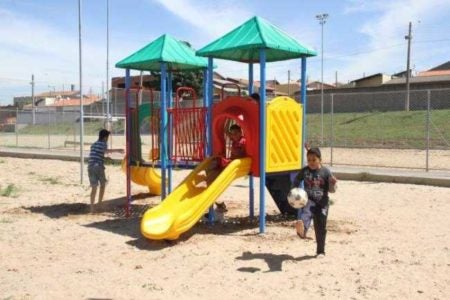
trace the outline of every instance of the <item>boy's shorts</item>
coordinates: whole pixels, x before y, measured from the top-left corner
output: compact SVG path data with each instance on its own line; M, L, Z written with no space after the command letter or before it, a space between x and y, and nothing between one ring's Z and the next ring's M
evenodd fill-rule
M88 174L91 187L96 187L100 184L101 185L105 185L107 181L105 175L105 170L104 166L98 165L88 166Z

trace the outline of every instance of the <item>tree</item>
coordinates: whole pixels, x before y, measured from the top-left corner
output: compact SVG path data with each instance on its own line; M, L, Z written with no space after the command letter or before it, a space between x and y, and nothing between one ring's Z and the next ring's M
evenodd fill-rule
M177 88L182 86L189 87L193 88L198 96L202 98L203 92L202 86L203 78L203 70L197 70L194 71L177 72L173 74L173 85L172 83L173 91L171 92L175 92ZM159 91L160 87L160 72L151 72L155 79L155 80L151 81L149 87ZM181 41L186 45L191 48L192 48L191 44L186 41Z
M172 88L172 92L175 92L177 88L183 86L190 87L194 89L197 95L202 96L203 94L202 84L203 80L203 72L200 70L196 71L190 71L180 72L174 73L172 78L173 80ZM145 84L145 87L153 88L155 90L160 90L161 79L160 72L151 72L155 79L151 81L150 84Z

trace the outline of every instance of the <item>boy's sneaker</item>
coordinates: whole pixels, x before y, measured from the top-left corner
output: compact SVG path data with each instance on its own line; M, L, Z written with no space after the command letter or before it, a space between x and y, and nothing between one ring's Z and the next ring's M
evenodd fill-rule
M320 253L316 255L317 260L318 259L322 259L325 258L325 253Z
M305 229L304 224L302 220L298 220L296 223L296 230L297 234L301 239L305 239L306 237Z

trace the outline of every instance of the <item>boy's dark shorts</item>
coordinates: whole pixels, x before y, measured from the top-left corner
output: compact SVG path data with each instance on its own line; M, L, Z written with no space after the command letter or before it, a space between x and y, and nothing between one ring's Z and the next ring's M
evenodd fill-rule
M96 187L100 184L101 185L105 185L107 181L105 175L105 170L104 166L100 165L94 165L88 167L88 174L91 187Z

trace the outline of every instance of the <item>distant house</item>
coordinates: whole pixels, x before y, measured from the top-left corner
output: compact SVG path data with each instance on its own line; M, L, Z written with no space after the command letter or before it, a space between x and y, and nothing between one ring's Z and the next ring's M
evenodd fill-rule
M35 106L44 106L53 105L57 99L66 98L74 98L79 97L79 91L75 91L73 85L71 90L65 91L52 91L40 93L34 96L35 100ZM14 106L19 107L17 108L22 109L25 107L32 107L32 96L18 96L13 98Z
M405 71L407 70L403 71L393 74L392 77L393 78L406 77L407 75L407 71ZM412 76L411 71L410 69L410 76Z
M418 76L443 76L450 75L450 61L447 62L442 64L429 70L423 72L419 72Z
M61 93L56 96L56 92L51 92L54 94L50 97L50 93L43 93L35 96L35 107L38 109L46 107L46 109L51 108L57 110L78 110L80 105L80 98L79 91L71 91L73 92ZM101 101L101 97L94 95L83 95L83 106L89 106ZM27 110L32 108L32 103L25 105L24 104L23 109ZM62 97L60 94L66 95Z
M412 88L418 88L419 86L429 88L450 88L450 73L447 75L431 75L411 77L410 82ZM406 85L406 78L393 78L393 79L385 83L384 86L397 85Z
M266 80L266 85L270 86L275 88L275 86L280 84L280 82L278 80L274 79L272 80Z
M321 90L323 84L323 89L331 89L335 88L335 86L331 84L323 83L319 81L314 81L307 83L307 89L308 91L317 90Z
M352 81L350 82L350 86L353 87L357 88L364 87L373 87L380 86L392 79L392 76L390 75L385 74L381 73L377 73L372 75L363 77Z
M111 88L121 88L121 89L125 88L125 77L113 77L111 80ZM148 87L152 86L152 82L159 80L157 77L149 74L145 75L143 75L143 85L144 87ZM140 75L136 75L138 76L130 76L131 89L132 88L138 88L140 85Z
M294 95L296 92L300 91L300 83L299 81L291 80L290 83L281 83L275 86L275 89L277 93L283 93L290 96Z

